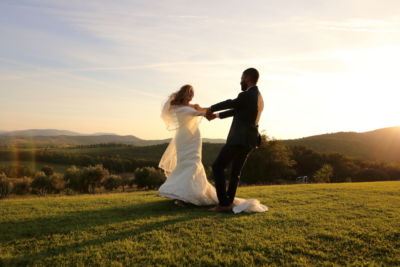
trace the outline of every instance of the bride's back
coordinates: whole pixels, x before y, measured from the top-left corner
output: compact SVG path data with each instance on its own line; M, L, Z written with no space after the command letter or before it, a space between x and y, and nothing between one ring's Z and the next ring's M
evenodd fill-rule
M199 112L198 112L193 108L189 106L181 105L173 107L175 112L178 125L178 131L188 131L193 134L193 133L198 131L198 125L200 121L201 117L199 116Z

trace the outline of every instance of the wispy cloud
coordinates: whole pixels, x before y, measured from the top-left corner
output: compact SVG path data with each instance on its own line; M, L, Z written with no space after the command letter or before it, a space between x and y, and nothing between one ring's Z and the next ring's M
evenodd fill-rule
M397 18L393 19L378 20L356 19L351 19L340 22L336 21L325 21L317 22L321 29L331 30L338 31L345 31L364 32L387 33L400 33L400 22Z
M59 110L72 124L74 120L93 121L97 117L84 113L96 110L102 117L97 118L101 126L103 117L108 116L110 127L118 128L120 132L142 131L143 136L161 137L164 125L156 125L159 120L159 102L183 82L193 82L197 89L196 98L207 104L235 95L241 71L248 66L256 67L263 73L260 86L265 92L268 116L262 120L263 128L267 124L270 134L279 137L301 136L306 131L327 131L314 125L323 125L327 117L334 118L338 112L334 104L343 101L343 94L360 92L360 79L365 90L372 90L372 84L379 84L376 72L391 83L379 92L389 94L392 89L399 85L397 72L390 70L398 66L390 60L400 44L398 11L400 7L399 1L338 0L333 4L323 1L279 1L253 0L250 6L242 1L182 0L158 1L119 0L111 2L104 0L92 1L25 0L17 2L9 1L0 3L0 14L3 22L0 26L0 76L2 94L8 87L7 98L0 99L2 108L7 104L7 114L17 113L21 99L28 105L33 94L50 95L57 101L41 103L43 115L49 110ZM205 136L225 137L226 121L205 129ZM350 113L354 107L349 99L348 107L342 106L343 114ZM307 114L308 125L299 125L301 114ZM345 117L329 123L339 126ZM392 45L393 49L386 53L385 45ZM32 106L28 106L33 116L37 113ZM2 122L15 125L15 119ZM134 130L132 125L132 121L140 122ZM124 119L117 123L117 119L125 112ZM106 130L99 128L87 132Z

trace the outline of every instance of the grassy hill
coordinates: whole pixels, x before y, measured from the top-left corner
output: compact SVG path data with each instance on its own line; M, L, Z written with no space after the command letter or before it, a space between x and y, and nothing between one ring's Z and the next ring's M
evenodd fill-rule
M342 132L312 136L297 139L287 140L282 140L285 144L291 146L300 145L308 147L315 151L325 153L336 152L357 158L369 160L400 161L400 127L390 127L362 133L350 132ZM135 146L150 146L161 145L169 142L169 139L153 140L147 140L141 139L132 135L122 136L114 134L103 134L83 135L78 133L61 130L29 130L0 133L0 146L41 147L51 146L56 147L89 146L95 144L127 144ZM212 139L204 138L202 142L207 143L221 144L226 141L223 139ZM153 150L153 146L147 150L149 151Z
M284 140L284 143L289 146L300 145L306 146L317 152L336 152L358 158L370 160L396 161L400 161L400 127L390 127L362 133L348 132L342 132L312 136L299 139L289 140Z
M58 196L8 199L0 201L0 265L7 266L35 265L42 266L72 265L77 266L146 266L150 265L189 266L240 266L263 265L275 266L368 265L400 266L400 182L381 182L375 183L322 184L279 186L240 187L237 196L259 199L270 208L269 212L257 214L217 214L209 212L206 207L175 207L170 200L155 196L155 191L113 194L70 196Z
M25 148L32 149L52 149L59 152L87 154L89 155L110 156L118 155L124 158L131 159L142 159L158 161L164 151L169 139L157 140L144 140L131 135L127 136L122 136L113 134L105 135L74 135L73 131L70 135L65 135L66 131L50 130L29 130L20 132L0 134L0 146L3 146L2 150L16 151L12 148L18 147L19 152ZM308 147L317 152L328 153L336 152L360 159L379 161L395 161L400 162L400 127L391 127L363 133L349 132L343 132L319 135L290 140L282 140L286 145L291 146L299 145ZM205 138L203 149L204 163L210 164L218 152L224 140L220 139L209 139ZM98 147L91 147L95 144L117 144L114 148L112 146ZM53 134L57 131L63 135L48 136L44 134ZM118 146L118 144L125 144L130 145L130 147ZM40 133L44 135L29 135L29 133Z

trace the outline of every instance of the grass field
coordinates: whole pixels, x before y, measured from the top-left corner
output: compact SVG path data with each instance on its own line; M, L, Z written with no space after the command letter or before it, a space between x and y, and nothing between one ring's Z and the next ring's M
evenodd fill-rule
M355 265L400 266L400 182L377 182L372 183L323 184L246 187L239 188L237 196L259 199L270 208L269 212L258 214L215 214L208 211L206 207L175 207L170 200L157 197L154 191L96 195L35 197L0 200L0 265L9 266L39 265L52 266L72 265L83 266L165 265L240 266L258 265L285 266Z

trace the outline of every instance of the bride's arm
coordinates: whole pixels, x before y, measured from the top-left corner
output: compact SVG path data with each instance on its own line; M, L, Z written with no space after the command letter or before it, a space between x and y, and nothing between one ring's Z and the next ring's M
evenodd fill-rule
M202 113L206 113L207 112L207 108L203 108L201 107L197 104L190 104L191 108L192 107L197 111Z

